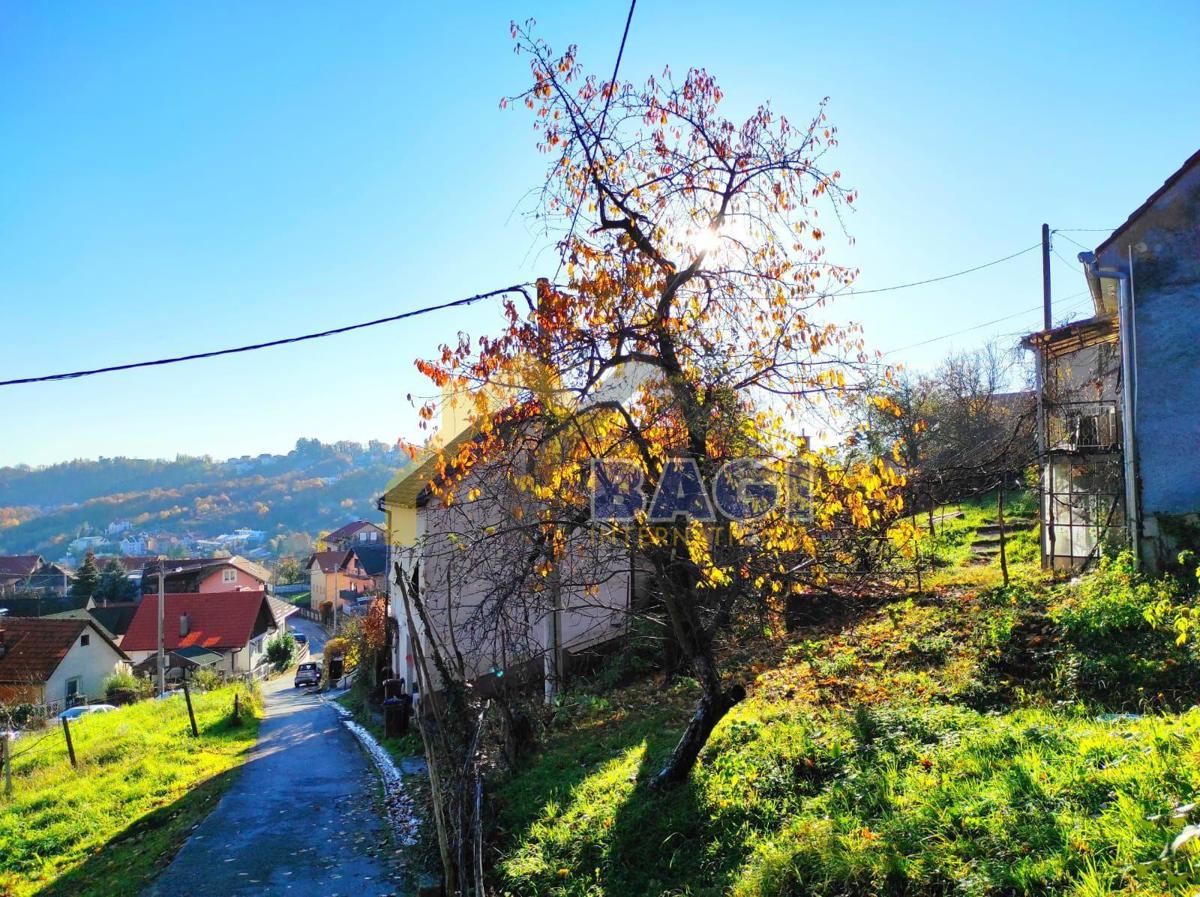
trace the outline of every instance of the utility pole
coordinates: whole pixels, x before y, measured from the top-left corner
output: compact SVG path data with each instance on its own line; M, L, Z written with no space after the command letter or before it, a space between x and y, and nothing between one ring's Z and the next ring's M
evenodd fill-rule
M165 594L165 558L160 557L159 562L158 592L157 603L157 687L159 696L165 692L165 663L164 640Z
M1042 223L1042 258L1043 282L1044 330L1052 329L1052 309L1051 288L1050 255L1051 248L1050 239L1050 230L1048 224Z

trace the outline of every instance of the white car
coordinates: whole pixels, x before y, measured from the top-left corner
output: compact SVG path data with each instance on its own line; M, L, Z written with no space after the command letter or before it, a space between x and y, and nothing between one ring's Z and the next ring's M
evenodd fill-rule
M95 705L82 705L70 708L58 714L57 718L61 720L65 719L73 721L85 716L97 713L103 713L113 711L117 709L115 706L107 704L97 704Z

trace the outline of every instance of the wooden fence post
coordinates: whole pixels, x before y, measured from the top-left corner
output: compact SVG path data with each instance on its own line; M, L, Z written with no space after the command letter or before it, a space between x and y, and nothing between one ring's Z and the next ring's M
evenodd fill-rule
M233 720L235 723L240 722L240 693L235 692L233 710Z
M199 735L189 687L185 677L183 684L183 688L193 736L198 739Z
M62 722L69 758L73 768L77 768L77 761L69 726L69 720L64 717Z
M1003 478L997 491L997 519L999 534L999 557L1004 587L1008 588L1010 581L1007 560L1006 539L1004 513L1004 483Z
M7 798L11 798L12 792L12 778L11 769L12 765L11 754L10 736L8 732L0 733L0 761L3 765L5 778L5 793Z

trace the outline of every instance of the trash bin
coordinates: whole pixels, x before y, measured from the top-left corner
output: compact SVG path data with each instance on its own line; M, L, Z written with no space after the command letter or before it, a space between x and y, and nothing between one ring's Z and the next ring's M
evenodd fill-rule
M408 733L409 721L411 714L411 696L404 694L398 696L386 698L383 703L385 737L390 738L402 737Z

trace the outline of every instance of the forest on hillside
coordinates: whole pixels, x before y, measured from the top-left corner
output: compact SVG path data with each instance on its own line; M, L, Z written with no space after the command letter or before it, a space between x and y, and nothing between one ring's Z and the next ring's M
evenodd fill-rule
M266 531L267 546L276 551L292 551L307 538L358 517L377 518L375 499L392 476L410 459L405 451L382 442L358 443L344 441L328 444L315 439L299 439L291 452L217 460L207 456L180 456L172 460L109 458L71 461L44 467L17 466L0 468L0 554L39 553L51 559L63 556L70 541L84 535L105 533L110 524L128 520L133 531L208 538L242 527Z

